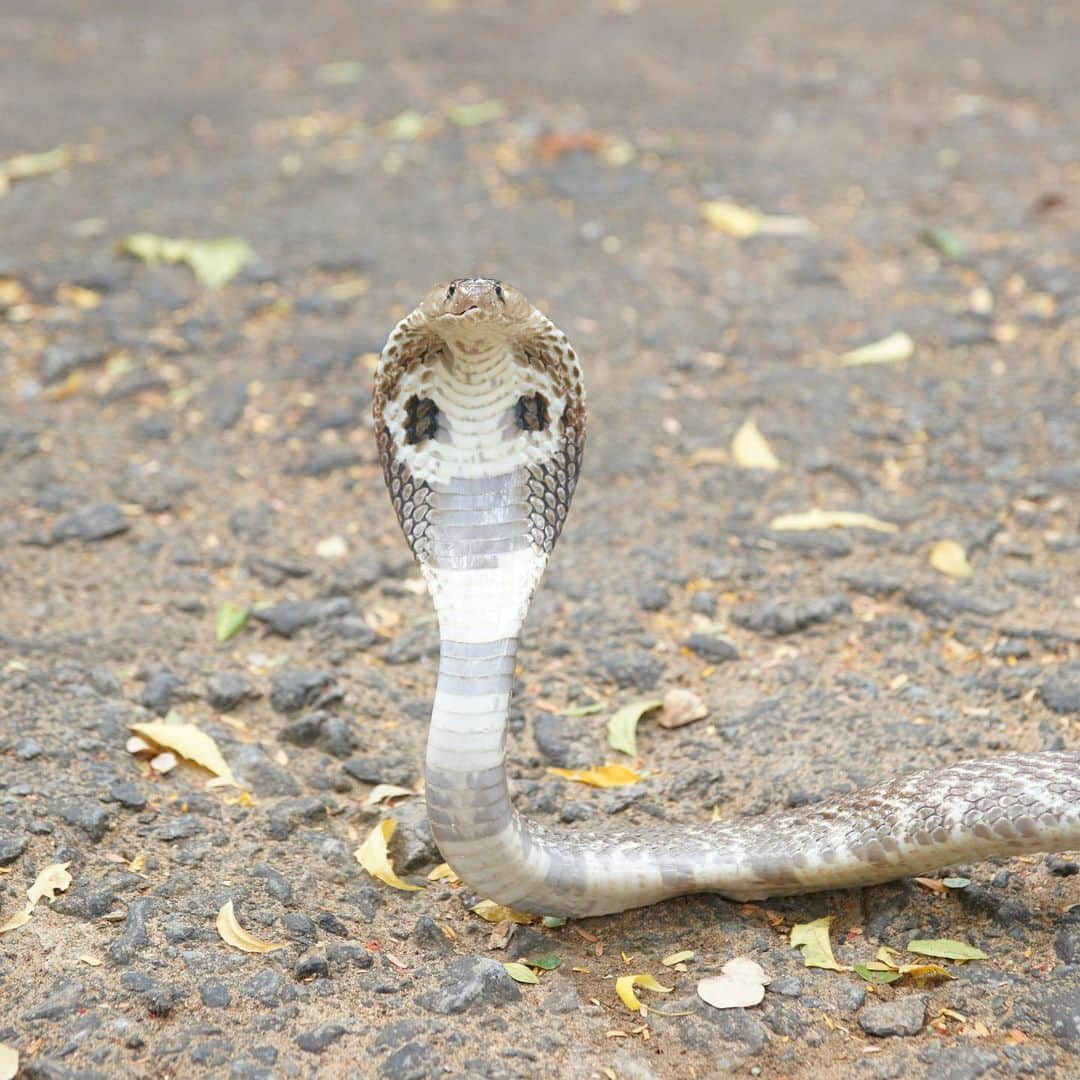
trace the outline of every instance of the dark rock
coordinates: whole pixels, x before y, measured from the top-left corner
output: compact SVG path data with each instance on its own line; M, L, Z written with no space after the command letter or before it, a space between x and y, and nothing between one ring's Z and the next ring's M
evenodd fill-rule
M391 783L408 787L415 783L418 777L418 771L415 763L405 757L390 757L385 759L378 757L354 757L344 762L342 766L344 771L355 779L365 784Z
M294 899L292 887L287 880L281 873L264 863L259 863L253 869L252 876L265 881L267 890L274 898L284 905L291 905Z
M42 356L40 367L40 374L43 382L47 384L61 382L70 374L78 369L103 363L109 351L105 346L82 343L58 342L46 347Z
M60 979L54 983L48 995L43 1002L29 1011L24 1018L29 1021L42 1020L58 1020L71 1016L87 1006L85 985L76 980Z
M283 1002L294 1000L296 995L294 990L286 985L281 974L273 969L265 969L252 976L242 984L240 991L243 996L254 1000L266 1007L273 1007Z
M255 793L261 796L294 796L300 794L300 786L289 771L273 762L261 746L250 744L237 744L229 750L228 758L236 776L248 784Z
M184 814L168 820L155 830L155 836L165 842L170 842L192 838L205 832L206 828L197 817L191 814Z
M243 416L247 401L247 387L244 382L232 380L220 380L211 385L203 399L203 408L209 425L217 430L224 431L229 430L235 426Z
M538 749L545 760L556 767L565 768L586 767L590 762L591 749L584 725L574 719L537 711L532 720L533 735Z
M519 1000L522 995L502 964L492 959L481 957L465 957L452 963L441 983L438 987L423 994L417 1000L426 1011L449 1015L462 1013L476 1005L496 1005Z
M739 653L735 646L725 638L715 635L697 632L693 634L683 642L684 646L708 662L713 664L739 659Z
M326 817L328 809L322 800L314 795L283 799L271 808L269 815L269 834L276 839L285 839L293 833L299 825L312 823Z
M389 1056L379 1067L379 1074L387 1080L431 1080L442 1075L437 1052L431 1044L424 1042L413 1042L405 1045Z
M254 544L267 538L270 531L270 521L273 511L270 504L262 502L252 507L240 507L232 511L228 518L228 524L231 532L239 539Z
M321 1054L342 1037L347 1030L344 1025L337 1023L326 1023L310 1031L301 1033L295 1037L296 1045L305 1052Z
M68 824L79 828L94 842L102 841L108 831L111 819L107 811L95 800L70 797L55 800L52 806L53 815Z
M394 865L399 871L410 872L438 863L441 859L428 822L426 806L413 800L396 807L394 815L398 823L391 841Z
M318 931L314 921L307 914L298 913L287 913L282 920L282 925L286 936L290 940L307 947L315 943L318 937Z
M278 673L273 682L270 701L273 710L289 715L307 708L316 708L344 696L331 674L322 671L307 669L287 669Z
M925 1025L927 994L912 994L887 1002L866 1006L858 1013L858 1021L861 1028L870 1035L883 1037L888 1036L910 1036L917 1035Z
M690 599L690 609L695 613L711 618L715 617L717 610L717 604L715 596L707 590L699 589L692 593Z
M1045 705L1055 712L1062 714L1071 714L1080 713L1080 662L1072 662L1063 665L1048 675L1040 688L1040 694Z
M796 633L811 625L826 622L841 614L849 614L851 610L850 603L842 593L835 594L803 602L778 600L759 605L753 605L737 609L732 616L734 622L757 633L769 636L780 636Z
M451 951L453 947L450 940L431 916L422 914L418 919L412 933L413 938L417 944L426 950Z
M176 470L159 466L155 463L135 466L113 484L113 491L121 501L138 505L151 513L165 513L175 509L183 495L195 486L193 481Z
M112 888L101 885L87 885L72 889L60 895L51 903L51 909L60 914L87 920L99 918L112 910L115 903L115 894Z
M125 922L120 936L107 947L107 952L112 962L118 966L125 966L131 962L135 955L149 944L149 936L147 928L147 919L154 913L155 903L151 898L139 898L130 902Z
M592 671L598 677L615 683L621 688L631 688L641 690L648 690L654 687L664 671L664 664L661 659L642 649L616 649L600 653L594 663Z
M272 632L285 637L291 637L302 629L332 618L340 617L350 613L352 607L350 601L342 596L324 600L302 601L287 601L268 607L256 609L252 612L252 617L266 624Z
M1055 953L1067 965L1080 964L1080 929L1074 928L1068 928L1060 932L1054 942Z
M341 943L331 942L326 945L326 955L332 965L350 966L360 969L371 969L374 963L374 957L363 946L352 943Z
M340 446L320 449L312 452L302 461L289 466L286 470L287 474L311 477L319 477L328 475L340 469L346 469L356 465L362 465L370 459L368 454L350 446Z
M907 589L904 593L905 603L933 618L948 620L966 614L985 616L996 615L1008 610L1014 605L1008 598L991 596L983 592L970 592L954 587L928 585Z
M1016 1004L1016 1011L1023 1020L1029 1018L1047 1027L1054 1038L1073 1054L1080 1053L1080 979L1073 975L1053 984L1036 986L1030 996Z
M207 701L210 706L220 712L228 712L234 709L247 699L255 696L255 690L252 682L244 673L228 671L213 672L207 682Z
M100 541L124 533L131 527L120 507L113 503L101 503L85 506L59 519L54 525L51 531L51 538L55 543L74 539L86 542Z
M110 786L108 792L108 798L126 809L138 811L145 809L148 799L135 783L128 781L115 781Z
M670 604L671 596L670 589L661 583L643 586L637 593L637 602L640 609L651 613L661 611Z
M231 1003L231 994L224 983L216 979L208 979L201 984L199 989L202 1002L207 1008L225 1008Z
M12 863L23 854L30 842L31 838L27 833L12 831L8 829L0 829L0 866L6 866Z
M974 883L961 890L956 890L956 894L965 910L973 914L989 916L998 925L1009 927L1029 922L1031 917L1029 911L1022 902L1014 898L1000 895L996 892L978 884Z
M844 557L852 552L853 546L850 540L840 532L835 530L814 530L803 532L782 530L772 531L768 534L770 540L778 546L830 558Z
M300 746L310 746L317 745L319 749L332 756L340 759L347 758L357 747L359 743L354 727L351 723L325 712L318 711L307 715L289 723L279 733L279 740Z
M303 564L291 561L259 555L250 555L245 562L245 566L252 575L265 584L276 587L282 584L286 579L307 577L310 573L310 569Z
M1056 854L1051 854L1046 857L1045 864L1048 871L1055 876L1062 877L1069 877L1077 875L1080 871L1080 863L1074 860L1065 858Z
M176 701L184 696L184 684L182 679L167 670L160 670L151 675L138 697L138 702L157 716L165 716Z
M432 626L424 626L402 633L392 641L386 651L384 658L387 664L398 665L412 663L422 658L438 656L440 649L440 643L437 629Z
M294 976L301 981L307 981L314 978L324 978L330 975L330 965L327 956L321 952L313 951L300 958L294 966Z

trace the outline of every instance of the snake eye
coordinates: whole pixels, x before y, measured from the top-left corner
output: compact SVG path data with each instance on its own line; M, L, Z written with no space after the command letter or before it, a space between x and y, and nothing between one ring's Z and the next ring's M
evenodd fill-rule
M499 300L505 303L505 299L501 283L496 282L494 287L494 291L496 295Z
M516 416L519 429L526 431L543 431L548 429L550 423L547 399L541 394L538 393L520 397L516 405Z
M446 299L448 300L452 298L456 290L456 286L452 283L448 288L446 294Z

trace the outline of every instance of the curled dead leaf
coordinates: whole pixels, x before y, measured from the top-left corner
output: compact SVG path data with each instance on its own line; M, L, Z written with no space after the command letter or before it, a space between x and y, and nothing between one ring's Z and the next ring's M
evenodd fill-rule
M642 1003L634 993L635 987L639 987L660 993L670 993L672 988L661 985L650 973L639 973L621 977L616 980L616 994L625 1006L632 1012L639 1012L642 1008Z
M219 911L216 920L216 928L219 935L227 944L243 952L262 954L286 948L288 943L273 943L264 941L251 934L240 925L234 910L233 901L229 900Z
M829 929L834 917L830 915L804 924L797 924L792 927L790 934L790 945L794 948L802 948L805 966L837 971L850 970L837 963L833 954L829 934Z
M27 895L32 909L40 899L53 900L58 895L68 889L72 882L72 878L67 869L70 863L60 863L50 864L42 869L29 889Z
M537 916L498 904L493 901L485 899L474 904L469 910L486 921L494 923L507 922L525 925L537 921Z
M608 788L629 785L635 783L641 779L640 775L630 769L620 765L605 765L591 767L587 769L569 769L549 767L547 771L551 774L599 788Z
M770 521L769 528L776 531L810 531L833 528L864 528L887 533L895 533L900 530L897 525L860 512L827 510L813 508L806 512L780 515Z
M914 354L915 344L912 338L905 331L896 331L882 339L842 354L841 361L845 366L857 366L897 362L909 359Z
M699 205L700 214L708 224L738 239L746 239L757 235L794 236L807 235L817 230L811 221L798 216L765 214L756 209L721 200L705 201Z
M214 739L192 724L180 722L171 722L167 720L130 724L130 729L146 740L166 750L174 752L187 760L204 768L225 784L238 786L230 767L221 753Z
M732 441L732 455L736 463L741 467L773 471L779 469L781 464L753 418L749 418L741 426Z
M974 575L974 571L967 559L966 553L962 545L955 540L945 539L934 544L930 551L929 560L931 566L941 573L954 578L969 578Z
M354 854L361 866L372 876L394 888L403 891L421 891L422 887L404 881L395 873L390 860L388 845L396 826L396 820L387 819L374 827Z
M361 804L366 807L372 807L389 800L414 796L416 793L410 789L391 784L377 784Z

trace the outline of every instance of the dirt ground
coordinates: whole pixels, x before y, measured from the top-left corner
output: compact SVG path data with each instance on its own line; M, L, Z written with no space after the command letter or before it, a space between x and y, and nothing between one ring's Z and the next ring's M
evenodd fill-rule
M390 327L435 281L480 272L514 281L568 333L585 363L591 422L583 481L523 643L510 761L520 807L546 821L692 822L804 804L909 769L999 752L1078 746L1080 612L1075 491L1079 485L1077 6L1048 2L586 3L246 3L43 0L0 10L0 159L69 147L64 167L9 181L0 220L0 923L16 913L43 867L67 862L71 888L0 938L0 1043L20 1052L23 1078L168 1077L608 1078L1077 1076L1080 1071L1080 877L1069 855L953 867L938 880L743 906L704 896L559 928L493 926L468 910L478 897L427 875L439 862L417 798L365 807L374 783L417 784L435 671L433 618L382 486L369 419L372 362ZM939 983L868 986L856 972L808 969L787 942L790 926L827 915L842 966L919 938L957 938L988 954ZM641 721L637 786L597 791L546 771L615 760L604 733L612 709L674 688L693 690L710 707L707 718L674 731ZM174 713L212 736L248 793L207 785L208 774L184 763L163 774L126 748L130 725ZM149 266L116 251L134 233L246 240L255 256L225 288L204 290L185 265ZM696 999L696 982L736 955L756 958L773 979L759 1007L719 1012ZM375 824L395 818L394 864L421 892L396 891L368 876L352 853ZM700 205L724 201L807 220L741 239L705 221ZM774 516L814 508L863 511L898 529L772 530ZM730 441L752 416L781 463L773 472L737 467ZM229 948L214 929L226 900L249 932L287 947L261 956ZM614 979L640 971L675 989L634 1015L615 996ZM848 367L841 354L901 331L915 343L910 358ZM965 549L973 576L955 579L930 567L930 549L949 538ZM556 955L535 986L511 982L502 962ZM259 613L223 644L214 629L224 604ZM661 959L692 949L682 971Z

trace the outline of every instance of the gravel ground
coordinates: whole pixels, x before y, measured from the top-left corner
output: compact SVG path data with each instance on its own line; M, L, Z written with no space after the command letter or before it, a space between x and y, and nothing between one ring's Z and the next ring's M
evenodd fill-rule
M248 4L52 0L0 13L0 157L69 145L72 162L0 194L0 920L15 912L43 866L68 862L72 887L0 939L0 1041L21 1051L24 1077L565 1077L1076 1076L1080 1070L1080 876L1068 855L949 869L971 884L945 892L911 883L754 905L701 897L559 928L492 926L468 911L476 898L443 880L406 894L369 878L352 853L376 822L393 815L396 868L419 883L438 862L419 798L389 810L362 805L374 783L416 784L434 678L434 622L382 487L369 422L372 359L389 328L434 281L477 271L512 279L569 333L587 365L592 431L575 508L527 627L509 757L521 806L542 820L696 821L802 804L915 767L995 752L1080 746L1077 572L1077 250L1076 8L1066 0L1001 4L829 0L825 4L522 3ZM786 938L790 925L829 914L843 965L920 936L963 939L989 954L942 985L868 987L856 973L806 969ZM641 722L642 784L603 792L555 779L546 767L603 763L607 712L676 687L698 693L710 715L676 731ZM172 236L243 236L257 256L226 289L207 293L184 266L150 267L115 253L118 239L139 230ZM161 775L127 750L128 726L172 711L213 736L250 795L215 787L188 764ZM695 998L695 981L736 955L754 956L773 978L760 1007L717 1012ZM698 204L721 199L812 220L813 234L737 239L703 222ZM859 510L898 524L900 530L771 531L772 517L813 507ZM773 473L734 467L731 437L753 415L783 465ZM676 989L644 1017L619 1004L612 979L647 970ZM229 899L247 930L288 947L262 956L231 950L215 933L215 914ZM845 368L836 357L899 330L916 342L908 361ZM955 581L929 567L930 547L948 537L965 547L974 577ZM536 985L515 985L502 962L547 954L563 962ZM225 603L259 612L231 641L216 642L215 617ZM662 956L693 949L686 972L663 968ZM566 706L591 702L604 712L563 718Z

